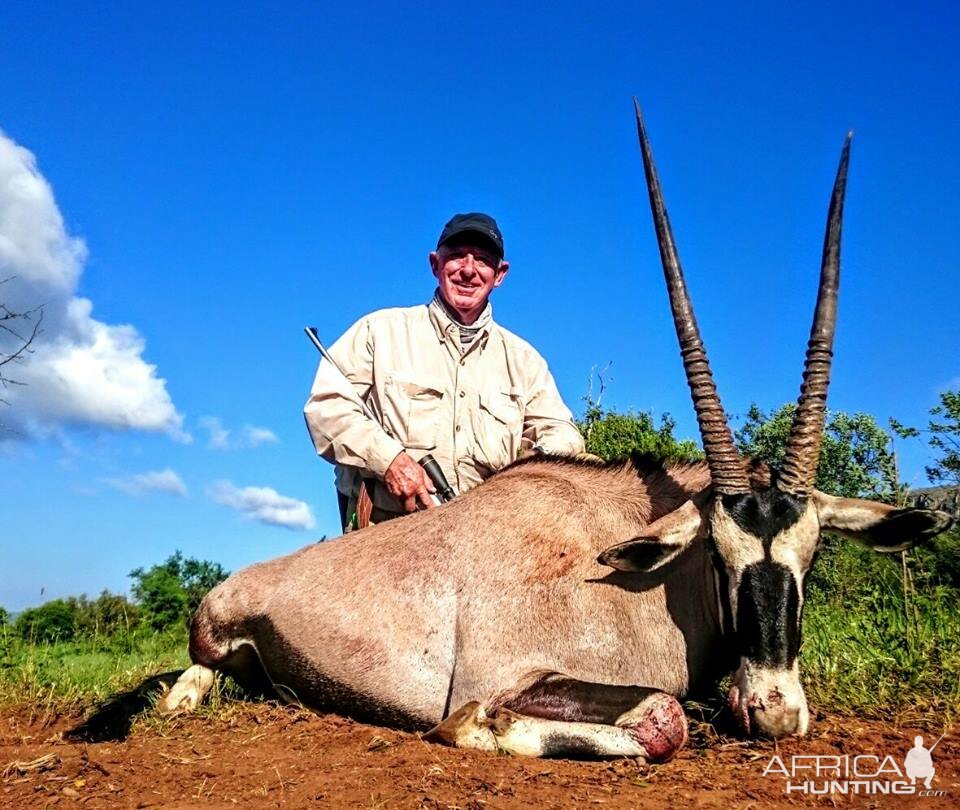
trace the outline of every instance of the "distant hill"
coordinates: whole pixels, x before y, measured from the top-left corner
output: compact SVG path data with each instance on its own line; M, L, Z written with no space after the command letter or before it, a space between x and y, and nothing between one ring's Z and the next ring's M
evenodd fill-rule
M911 504L917 507L942 510L951 514L960 521L960 486L937 486L911 490L908 497Z

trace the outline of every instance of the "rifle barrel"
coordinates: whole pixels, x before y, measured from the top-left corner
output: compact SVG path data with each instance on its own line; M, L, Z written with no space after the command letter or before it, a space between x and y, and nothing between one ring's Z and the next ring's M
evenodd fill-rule
M304 327L304 331L320 353L323 359L330 363L343 379L349 383L349 379L321 342L318 335L316 327L309 327ZM380 424L377 418L364 400L357 395L356 400L366 417L375 423Z
M437 496L441 502L447 502L453 499L455 495L439 465L431 455L427 454L419 462L433 483L437 491ZM340 375L349 385L349 379L321 342L315 327L304 327L305 332L322 356ZM374 414L365 401L354 392L356 401L360 406L365 416L376 424L380 425L380 421Z

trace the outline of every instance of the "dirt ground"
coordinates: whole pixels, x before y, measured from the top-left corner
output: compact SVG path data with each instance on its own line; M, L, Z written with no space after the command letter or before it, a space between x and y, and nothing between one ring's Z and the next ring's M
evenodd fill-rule
M293 707L237 702L205 715L161 721L139 720L126 741L94 744L67 743L61 736L78 718L37 716L26 709L0 712L0 807L187 808L265 807L464 808L679 807L740 808L811 804L859 807L960 807L960 738L953 728L932 753L937 772L931 787L941 796L806 796L785 792L787 780L782 771L762 776L775 753L789 769L794 755L890 755L900 768L917 732L929 747L938 735L837 716L819 717L805 739L747 742L717 735L710 726L693 722L691 742L672 762L652 767L630 760L601 761L537 760L448 749L424 742L416 735L361 724L333 715L317 715Z

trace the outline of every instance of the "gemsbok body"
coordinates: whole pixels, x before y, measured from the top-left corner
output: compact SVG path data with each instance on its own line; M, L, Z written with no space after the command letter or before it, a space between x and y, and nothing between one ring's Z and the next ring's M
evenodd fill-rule
M810 721L798 667L804 586L824 530L846 535L882 551L899 551L944 531L951 519L941 512L833 497L814 489L835 329L842 213L850 142L844 144L830 203L818 294L798 405L783 466L775 471L739 457L716 390L681 269L639 107L637 121L649 197L681 353L702 437L706 461L665 467L638 457L608 464L540 457L517 462L452 502L238 571L208 594L194 617L190 640L191 666L159 703L162 712L194 708L219 671L292 700L378 722L430 730L427 738L461 746L534 755L640 756L667 760L686 740L686 720L677 699L735 672L728 702L745 731L770 736L806 733Z

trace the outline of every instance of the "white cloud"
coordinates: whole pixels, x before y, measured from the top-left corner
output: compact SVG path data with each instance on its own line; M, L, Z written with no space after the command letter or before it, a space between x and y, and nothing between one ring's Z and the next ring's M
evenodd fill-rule
M221 421L215 417L208 416L200 418L199 423L208 433L208 442L207 446L213 449L226 449L229 447L231 431L223 427Z
M132 476L128 478L113 478L103 479L104 483L127 494L137 496L157 492L186 497L188 493L186 486L178 474L170 468L158 471L152 471Z
M229 481L218 481L208 488L208 495L213 501L237 511L247 519L291 529L306 530L314 528L316 522L308 504L302 501L281 495L275 490L269 487L251 487L239 488Z
M67 425L121 430L163 431L181 442L191 441L181 426L183 421L155 367L144 360L145 341L133 325L109 325L92 317L93 302L75 294L88 252L83 240L69 235L50 186L37 168L35 156L0 131L0 279L10 279L0 287L0 301L11 311L24 312L43 304L42 332L32 345L33 352L16 365L8 364L4 374L27 385L7 386L0 395L11 404L3 415L14 433L39 436L55 433ZM9 354L19 345L11 335L0 332L0 351ZM19 322L21 334L29 331L29 325Z
M244 441L250 446L254 447L262 444L275 443L279 442L279 439L273 431L263 427L247 425L243 428Z
M212 449L225 450L250 448L269 443L275 443L279 441L278 437L269 429L262 427L250 425L245 425L238 434L224 426L220 419L210 416L200 418L199 423L208 433L208 439L207 446Z

